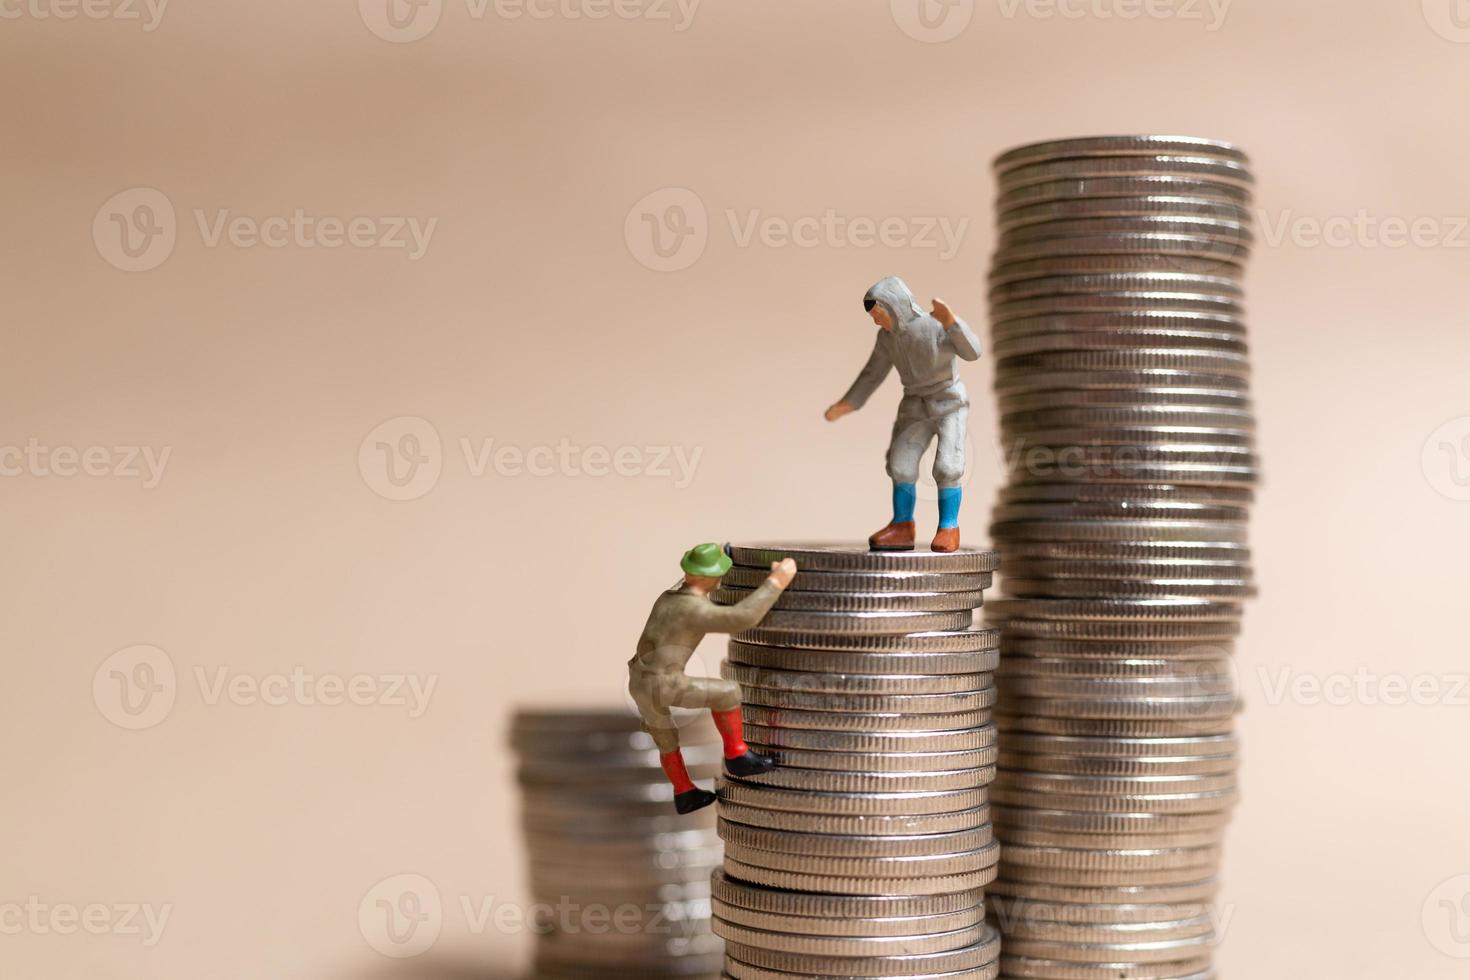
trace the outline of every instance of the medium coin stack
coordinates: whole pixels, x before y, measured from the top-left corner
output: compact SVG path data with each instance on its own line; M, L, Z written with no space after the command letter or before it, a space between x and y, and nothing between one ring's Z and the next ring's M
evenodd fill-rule
M712 809L681 817L672 811L673 792L659 764L658 751L634 714L626 710L521 710L513 719L511 739L520 761L518 777L523 796L523 822L538 937L534 976L548 980L645 980L719 977L723 944L711 931L709 918L710 874L720 866L722 850ZM720 769L721 743L706 713L681 725L681 739L690 774L696 779L711 780Z
M742 686L746 739L755 751L775 757L779 768L754 777L722 779L718 826L727 851L713 884L714 931L726 940L725 976L738 980L792 980L796 978L994 978L998 968L998 935L985 919L983 887L994 877L998 856L987 799L998 749L992 717L998 634L972 623L996 563L992 551L870 553L864 545L731 546L734 562L716 601L737 602L766 577L773 562L790 556L798 563L796 578L758 627L732 638L722 673Z
M995 828L1006 850L991 900L991 916L1006 937L1001 975L1039 980L1201 980L1212 976L1216 879L1225 824L1236 798L1237 745L1231 729L1238 704L1230 658L1244 599L1255 592L1245 530L1257 472L1241 282L1252 239L1248 159L1230 144L1192 138L1124 135L1026 145L998 157L1000 241L990 276L995 384L1010 478L996 505L992 533L1003 560L1003 598L987 604L987 621L1001 629L999 774L993 791Z

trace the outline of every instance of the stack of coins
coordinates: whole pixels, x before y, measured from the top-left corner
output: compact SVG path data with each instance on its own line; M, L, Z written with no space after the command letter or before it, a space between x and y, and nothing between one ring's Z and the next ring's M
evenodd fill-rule
M1003 560L1003 598L987 605L987 621L1001 629L1000 769L994 790L996 830L1006 856L992 891L991 915L1006 937L1002 975L1040 980L1209 978L1216 931L1212 908L1223 832L1236 797L1237 746L1231 729L1238 704L1230 658L1244 599L1254 591L1245 527L1257 474L1241 281L1251 241L1249 160L1231 144L1181 137L1127 136L1069 140L1020 147L998 158L1000 240L990 278L996 385L1009 477L995 510L992 533Z
M726 846L724 869L713 878L714 930L726 940L726 976L739 980L835 977L991 979L999 956L998 935L986 921L983 888L994 877L999 850L992 831L988 799L997 751L992 716L998 635L972 623L996 563L992 552L876 554L862 546L752 545L729 548L735 562L716 601L737 602L766 577L773 562L790 556L799 566L794 581L759 626L731 639L723 673L742 687L746 739L755 751L775 757L779 768L759 776L722 780L718 828Z
M723 944L709 929L710 874L719 867L722 852L712 809L685 816L674 814L673 792L660 766L657 749L631 710L521 710L513 720L511 739L520 761L518 777L523 796L523 829L527 846L536 934L535 976L549 980L659 980L663 978L714 978L720 974ZM706 781L718 772L722 755L719 738L706 713L681 722L681 739L691 776Z

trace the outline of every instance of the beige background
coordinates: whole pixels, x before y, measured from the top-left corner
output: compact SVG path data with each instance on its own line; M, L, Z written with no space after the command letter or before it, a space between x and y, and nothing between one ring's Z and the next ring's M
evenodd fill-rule
M1264 228L1249 280L1262 449L1270 472L1253 530L1263 588L1241 645L1247 797L1229 841L1226 975L1461 978L1470 962L1469 869L1464 555L1470 543L1470 404L1464 125L1470 42L1451 1L1327 2L1158 0L1133 20L1126 0L1076 0L1063 16L995 0L939 8L927 34L906 0L704 3L686 17L665 0L628 0L606 19L583 18L597 0L560 0L543 19L447 0L390 29L381 1L173 0L153 29L99 0L71 20L69 0L5 0L0 31L5 328L0 447L94 447L91 476L0 457L6 615L0 711L6 790L0 804L0 975L18 980L357 977L390 968L359 925L359 906L386 877L425 875L444 903L439 941L407 971L429 976L428 962L517 963L530 941L514 930L478 929L463 911L523 898L506 727L511 704L616 700L633 638L682 547L709 538L863 536L885 517L881 453L897 390L835 427L819 417L864 360L869 336L857 299L880 274L901 273L925 297L939 293L983 332L994 153L1025 140L1101 132L1181 131L1236 140L1254 153ZM300 210L316 219L368 217L367 238L404 216L438 220L423 256L381 247L252 247L207 237L220 212L260 221ZM402 704L328 705L298 693L267 705L248 686L297 669L342 685L407 674L437 686L419 718ZM987 359L969 368L975 457L964 526L979 541L997 478ZM739 237L753 215L779 229L824 214L897 223L898 247L838 234L811 247ZM461 443L570 449L548 476L471 468ZM377 446L428 424L414 500L393 501ZM677 271L658 272L643 217L692 200ZM118 679L145 661L160 667L145 729L126 731ZM102 935L59 935L67 916L23 923L16 905L103 906ZM151 947L113 907L142 903L171 917ZM156 487L128 474L126 446L171 453ZM968 224L953 255L927 245L923 218ZM625 475L586 476L587 447L624 448ZM126 257L112 214L164 230ZM691 481L662 474L658 447L699 454ZM1418 243L1396 245L1362 217L1419 223ZM1282 683L1353 684L1334 703ZM1312 238L1320 221L1358 223L1332 244ZM1395 677L1432 704L1396 704Z

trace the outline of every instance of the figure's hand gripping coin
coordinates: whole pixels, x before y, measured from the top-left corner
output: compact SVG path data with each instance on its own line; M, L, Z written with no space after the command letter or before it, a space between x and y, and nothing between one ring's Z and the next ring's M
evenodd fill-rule
M789 586L795 577L797 570L796 562L789 557L778 562L773 562L769 579L779 588L783 590Z

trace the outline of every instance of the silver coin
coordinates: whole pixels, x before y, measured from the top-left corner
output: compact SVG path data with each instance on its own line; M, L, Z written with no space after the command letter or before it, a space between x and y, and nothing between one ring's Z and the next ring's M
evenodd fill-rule
M1238 739L1230 734L1201 737L1161 738L1097 738L1007 733L1005 751L1036 755L1061 755L1096 758L1143 759L1157 757L1204 757L1235 754L1239 749Z
M1063 177L1049 181L1002 189L995 202L997 213L1004 213L1015 208L1045 201L1115 197L1144 197L1158 195L1172 195L1230 201L1247 205L1254 199L1251 188L1234 182L1215 181L1206 177L1162 174L1131 177Z
M945 612L912 612L870 611L826 612L771 610L761 621L759 632L764 635L776 633L801 633L847 635L898 635L934 631L956 631L972 626L973 616L969 610ZM747 634L743 633L736 636L745 639Z
M989 789L995 804L1010 806L1023 806L1077 813L1136 813L1181 814L1210 813L1232 809L1238 800L1238 793L1232 789L1198 793L1143 793L1124 795L1091 796L1063 793L1049 793L1028 789L1013 790L999 783Z
M755 848L729 840L726 844L726 859L767 870L784 871L802 874L850 878L875 878L887 887L890 880L974 874L991 868L999 862L1000 848L994 840L982 847L969 851L949 854L872 857L849 857L801 854Z
M997 214L996 229L1005 232L1043 222L1098 218L1158 217L1204 218L1249 226L1254 216L1249 209L1235 202L1180 196L1157 195L1149 197L1086 198L1045 202L1014 208Z
M997 504L992 513L995 523L1038 521L1064 521L1159 519L1245 522L1249 512L1243 507L1174 499L1120 499L1111 501L1094 500L1088 501L1005 502ZM1008 578L1013 570L1007 566L1004 573Z
M1242 265L1250 256L1251 244L1235 239L1156 229L1135 231L1081 234L1060 238L1043 238L1027 243L1010 243L996 257L996 265L1075 255L1148 255L1156 258L1160 269L1170 268L1168 263L1175 258L1215 260L1223 268Z
M727 857L724 865L728 873L745 880L775 888L846 895L864 895L876 893L902 895L921 895L975 892L995 879L996 867L992 866L982 871L963 874L880 879L864 876L856 877L821 874L811 874L759 867Z
M973 610L983 605L983 592L975 591L935 592L835 593L787 591L777 601L773 609L825 612L856 611L938 612ZM719 588L711 595L714 602L725 605L734 604L752 595L755 590L735 588Z
M1127 775L1067 774L1009 769L1000 775L997 785L1011 792L1034 791L1039 794L1060 794L1120 799L1137 795L1159 795L1208 794L1235 790L1237 779L1234 773L1173 775Z
M900 977L950 973L978 968L994 962L1000 955L1000 935L987 923L980 940L973 945L945 952L882 957L831 957L771 952L760 948L734 943L727 944L727 957L754 966L791 972L842 977Z
M1021 675L1002 674L1000 687L1006 697L1069 699L1075 698L1170 699L1174 698L1235 696L1234 676L1228 669L1224 672L1124 677L1096 677Z
M840 815L771 809L760 806L735 803L726 799L720 806L720 812L726 819L749 826L797 833L866 836L910 836L965 832L977 830L988 825L990 818L988 806L983 805L964 810L932 814L886 815Z
M747 740L774 749L829 753L855 753L896 754L968 752L990 750L996 745L997 733L993 724L949 731L841 732L799 729L761 725L747 719L744 728Z
M750 777L729 777L730 781L769 787L777 787L816 792L864 793L917 792L972 789L988 785L995 779L995 767L986 767L935 772L843 772L821 769L804 769L792 767L781 767L769 772Z
M754 740L747 731L747 742L754 751L774 757L779 765L811 769L827 769L840 771L899 772L939 771L994 766L998 752L994 747L971 751L929 752L867 752L807 751L776 746Z
M1056 331L1040 332L1010 332L1003 338L993 338L991 354L999 361L1025 356L1063 351L1085 351L1127 349L1183 349L1214 350L1242 358L1249 350L1244 339L1226 332L1177 331L1157 330L1151 332L1093 331L1067 332ZM1004 417L1013 426L1020 424L1013 414ZM1240 419L1232 419L1230 424L1237 424Z
M877 675L805 671L754 667L727 661L721 663L721 677L749 686L793 691L867 695L936 695L977 692L993 686L993 673L922 675L885 674Z
M1000 154L993 162L995 173L1002 174L1024 165L1043 161L1091 157L1152 156L1162 154L1180 154L1198 157L1227 159L1244 166L1249 166L1249 158L1239 146L1223 141L1178 135L1116 135L1055 140L1022 145Z
M819 814L825 816L902 816L945 813L974 809L989 801L984 788L933 792L858 793L825 793L764 787L725 779L719 789L721 801L745 806Z
M1009 371L996 375L993 388L1002 397L1018 392L1033 393L1049 389L1082 390L1188 388L1214 389L1224 393L1235 391L1248 396L1248 380L1240 375L1211 373L1166 367L1143 367L1131 369L1109 370L1087 368L1074 370L1034 371ZM1155 482L1169 483L1168 479Z
M746 723L768 727L817 730L831 732L854 732L867 734L881 732L931 732L965 730L976 728L991 722L990 711L975 710L949 713L932 713L920 715L908 715L900 713L871 713L816 711L766 707L747 703L743 712Z
M928 935L976 926L985 919L985 907L982 902L970 908L945 914L922 916L876 916L884 910L874 909L866 910L872 917L853 915L830 915L823 917L808 915L795 915L756 911L716 900L712 905L712 916L724 922L752 929L763 929L797 935L835 937L877 938L896 936Z
M1086 597L1109 598L1146 598L1175 596L1237 602L1257 595L1257 586L1250 580L1163 579L1133 580L1051 579L1010 577L1007 581L1007 593L1019 597L1081 598Z
M993 672L998 662L998 633L979 638L989 647L962 652L862 651L837 651L730 642L727 653L730 663L748 667L809 672L848 673L869 676L885 675L912 676L974 675Z
M909 593L976 592L989 588L992 583L992 572L973 573L886 571L864 572L822 572L802 567L782 597L807 591L827 594L844 593ZM769 577L769 569L743 567L736 565L728 571L722 581L725 587L755 589Z
M1172 256L1162 263L1159 256L1144 254L1143 255L1067 255L1012 261L996 261L988 273L988 283L995 285L1057 275L1083 275L1149 272L1156 272L1165 264L1168 271L1189 275L1212 275L1239 280L1244 274L1244 265L1222 262L1217 258L1193 258L1186 256ZM1204 201L1220 199L1195 195L1183 196L1179 200ZM1022 205L1023 208L1044 206L1047 201L1034 205ZM1002 214L1016 213L1014 207ZM1068 199L1056 199L1065 203Z
M1067 178L1108 178L1165 175L1201 178L1246 187L1255 182L1247 165L1240 161L1206 155L1156 153L1132 156L1084 157L1023 163L999 173L998 181L1002 191L1037 183Z
M738 634L737 643L847 653L924 654L970 654L993 650L998 646L998 634L992 629L972 628L917 632L904 635L894 634L870 634L771 630L758 627ZM909 662L904 667L904 673L917 673ZM747 658L739 662L752 663Z
M989 846L994 840L992 828L987 825L973 830L943 834L892 836L816 834L781 831L750 826L722 819L719 825L719 835L726 841L757 849L815 856L864 858L922 856L970 851Z
M871 937L834 937L803 935L771 930L754 929L721 921L715 924L715 932L726 940L774 952L784 952L821 956L852 957L886 957L945 951L972 945L980 939L984 929L983 923L948 932L918 934L911 936Z
M872 552L860 544L822 543L776 544L752 543L728 546L728 553L736 564L759 568L769 568L771 563L786 558L793 558L798 566L798 578L803 570L845 572L880 572L885 571L975 574L993 571L997 566L997 557L993 552L964 547L954 553L939 553L923 551L901 552Z
M745 704L774 709L789 709L818 712L858 713L866 715L899 713L911 715L926 715L984 711L994 706L997 690L993 687L971 692L913 695L875 695L782 689L742 685L742 698Z
M1079 964L1006 955L1000 958L1000 966L1007 976L1023 980L1115 980L1123 976L1130 980L1216 980L1216 975L1210 967L1209 957L1200 957L1185 961L1165 964Z
M1105 484L1094 485L1073 483L1026 483L1007 487L1000 490L999 499L1001 503L1034 502L1104 502L1115 503L1121 500L1147 501L1158 500L1162 501L1175 500L1194 503L1247 507L1254 501L1254 492L1249 489L1214 489L1172 485L1143 485L1123 487Z

